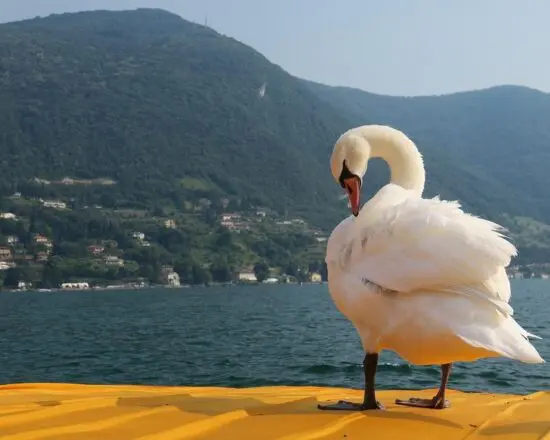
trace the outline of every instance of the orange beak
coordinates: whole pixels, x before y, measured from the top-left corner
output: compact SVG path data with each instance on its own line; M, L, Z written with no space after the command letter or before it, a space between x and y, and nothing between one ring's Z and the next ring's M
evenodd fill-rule
M348 195L351 206L351 211L354 216L358 216L359 212L360 196L360 190L361 184L360 179L356 176L354 176L343 180L343 183Z

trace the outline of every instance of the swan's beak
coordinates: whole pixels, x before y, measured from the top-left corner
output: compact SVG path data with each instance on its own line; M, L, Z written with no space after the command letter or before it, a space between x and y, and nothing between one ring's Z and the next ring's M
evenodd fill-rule
M357 217L359 213L360 198L360 194L361 182L357 176L354 176L343 180L344 187L347 191L351 207L352 214Z

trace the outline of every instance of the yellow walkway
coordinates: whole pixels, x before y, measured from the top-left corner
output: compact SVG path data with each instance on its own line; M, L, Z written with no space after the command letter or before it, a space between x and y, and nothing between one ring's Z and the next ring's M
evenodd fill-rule
M378 399L386 405L387 411L357 413L318 411L316 403L344 398L358 401L363 393L354 390L308 387L272 387L241 389L213 388L122 386L99 386L60 384L19 384L0 386L0 440L82 440L87 439L110 440L138 439L143 440L208 439L239 440L263 440L364 439L381 440L386 439L489 440L512 439L550 439L550 392L541 392L526 396L474 394L451 391L448 397L451 401L451 408L443 410L432 410L401 407L393 404L394 398L407 398L414 394L420 397L431 397L435 391L414 392L402 391L379 391Z

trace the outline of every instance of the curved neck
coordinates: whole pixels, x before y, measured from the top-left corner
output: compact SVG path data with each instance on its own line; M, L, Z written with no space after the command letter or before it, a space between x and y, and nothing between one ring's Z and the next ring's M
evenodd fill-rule
M403 133L393 128L382 126L368 126L361 129L361 134L368 142L371 148L370 157L375 158L380 158L387 162L391 173L391 183L398 185L408 190L412 190L419 195L423 193L425 182L425 171L422 157L415 144Z

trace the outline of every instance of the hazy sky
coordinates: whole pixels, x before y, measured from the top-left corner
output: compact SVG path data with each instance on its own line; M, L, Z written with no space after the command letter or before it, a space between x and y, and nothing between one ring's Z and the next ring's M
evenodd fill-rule
M138 7L157 7L177 13L184 18L202 23L208 18L208 24L219 32L233 37L253 47L294 75L332 85L347 85L378 93L401 95L439 94L503 84L524 85L550 92L550 0L265 0L0 0L0 21L11 21L54 13L98 9L132 9Z

